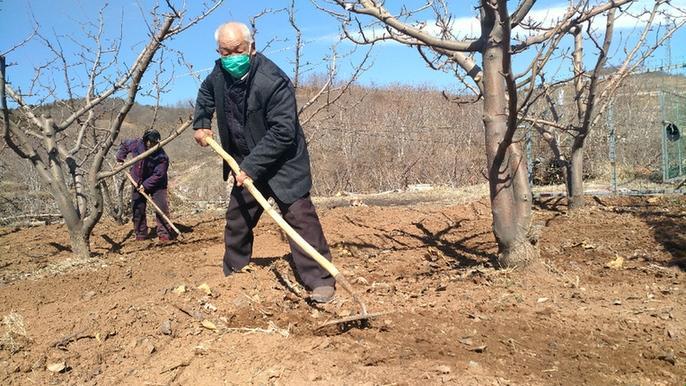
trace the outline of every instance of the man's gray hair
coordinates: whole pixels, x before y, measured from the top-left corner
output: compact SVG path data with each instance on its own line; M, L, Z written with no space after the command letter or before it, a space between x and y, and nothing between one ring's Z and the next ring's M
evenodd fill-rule
M228 22L230 23L225 23L219 26L216 30L214 36L216 42L218 42L219 34L220 30L226 26L230 24L236 24L239 28L242 33L244 41L249 44L253 44L253 38L252 33L247 25L243 23L237 22Z

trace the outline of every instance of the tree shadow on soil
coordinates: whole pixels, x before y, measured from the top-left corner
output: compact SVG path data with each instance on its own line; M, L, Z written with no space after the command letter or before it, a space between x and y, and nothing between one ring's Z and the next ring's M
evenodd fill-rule
M260 267L269 267L277 261L283 258L284 257L253 257L250 259L250 263Z
M627 213L632 214L640 219L650 226L655 238L673 258L667 265L676 265L682 270L686 271L686 217L682 214L668 212L660 210L654 210L650 204L639 204L626 207L618 207L614 208L614 212L623 214Z
M207 224L218 222L224 222L226 218L222 217L218 217L216 218L204 219L197 222L193 225L188 226L187 229L191 230L202 225ZM184 230L180 228L178 229L183 232L184 232ZM183 226L185 225L179 224L177 224ZM223 223L221 226L223 227ZM176 222L175 225L177 225Z
M612 200L607 201L594 195L590 197L598 207L620 214L630 214L637 217L650 226L656 241L660 243L672 257L668 265L678 265L682 270L686 270L686 216L661 210L661 206L657 204L646 203L644 198L639 202L633 202L625 206L615 206ZM567 207L564 196L553 196L551 197L539 197L534 200L534 204L541 209L557 213L554 217L546 221L546 225L555 218L566 213Z
M566 196L539 196L534 198L533 204L542 210L553 212L560 214L565 213L567 209Z
M118 242L114 240L106 234L102 234L101 236L104 240L110 244L110 249L109 247L108 252L113 253L119 252L122 249L124 241L125 241L130 238L133 234L133 230L130 230L122 239L122 240Z
M373 236L391 243L390 249L397 251L417 250L428 246L436 248L445 256L454 260L457 265L453 268L463 268L488 263L492 266L497 266L497 255L487 251L494 247L494 243L489 241L483 242L475 240L491 232L482 232L464 236L454 241L448 240L448 236L462 227L469 219L462 219L455 221L447 219L449 225L437 231L432 231L420 221L411 223L421 233L418 234L401 229L388 230L363 224L346 217L348 221L357 226L369 229L374 231ZM359 249L366 249L381 250L390 248L370 243L350 242L342 242L333 246L352 247ZM418 241L421 246L414 244L407 241Z
M56 250L55 254L57 254L63 252L71 252L72 250L71 246L66 246L56 242L51 242L53 241L49 242L49 245L55 248Z

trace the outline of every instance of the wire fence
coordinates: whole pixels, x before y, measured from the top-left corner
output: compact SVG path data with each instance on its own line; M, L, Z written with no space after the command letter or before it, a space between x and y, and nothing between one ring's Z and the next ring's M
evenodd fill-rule
M686 77L652 70L631 77L612 99L595 127L591 128L584 147L584 179L599 189L613 192L638 190L667 189L660 184L678 182L686 178L686 142L683 138L683 129L686 125ZM527 134L527 152L529 156L532 184L564 184L562 166L555 163L555 158L547 143L538 132L525 125L524 130L530 130ZM576 101L570 96L562 97L557 100L555 122L564 125L575 121L577 112ZM558 131L556 139L562 154L569 154L573 139L569 133ZM543 113L544 118L553 119L551 114ZM680 64L679 69L686 68Z

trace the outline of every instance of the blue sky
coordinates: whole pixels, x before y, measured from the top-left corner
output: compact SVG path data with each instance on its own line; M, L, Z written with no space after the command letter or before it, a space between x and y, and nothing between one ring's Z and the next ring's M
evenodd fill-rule
M82 23L96 22L98 13L104 2L83 0L0 0L0 52L4 52L30 34L35 18L44 34L54 42L56 35L67 53L79 52L78 43L85 42ZM429 69L414 49L395 44L380 44L373 49L371 68L365 72L360 80L362 84L388 85L395 84L424 85L443 90L457 91L461 89L454 76ZM213 33L218 25L229 20L245 21L267 8L276 9L286 7L290 1L250 1L227 0L209 17L170 42L169 47L182 52L202 79L217 57ZM146 28L140 8L148 9L153 2L147 0L133 1L112 0L105 10L106 38L113 39L122 34L124 43L119 63L130 63L146 40ZM304 59L312 63L312 72L325 72L325 60L339 32L339 26L334 19L314 8L309 0L296 0L296 16L305 40ZM258 48L291 75L293 71L293 34L285 13L277 13L259 19L256 40ZM7 61L13 64L8 70L8 78L14 87L28 90L36 66L43 64L52 56L42 43L35 39L8 55ZM176 67L172 75L173 59L166 68L166 75L173 78L168 94L163 96L163 103L168 104L194 99L199 83L185 68ZM339 54L353 53L338 60L340 79L345 79L350 70L351 63L355 63L365 50L344 42L336 47ZM476 20L471 2L454 1L457 28L468 32ZM567 2L549 1L538 1L534 9L537 20L550 18ZM679 48L684 44L684 33L678 33L672 41L672 62L684 61ZM61 87L64 75L58 71L42 77L43 84L53 83ZM666 50L661 48L650 61L652 66L667 61ZM70 76L83 79L86 71L79 67L70 68ZM198 14L200 1L185 1L192 5L188 15ZM617 31L627 37L633 30L630 22ZM530 55L522 55L514 64L521 67ZM150 89L151 78L144 78L143 89ZM145 103L150 100L142 96L139 101ZM513 9L517 1L510 1ZM270 47L263 49L271 41Z

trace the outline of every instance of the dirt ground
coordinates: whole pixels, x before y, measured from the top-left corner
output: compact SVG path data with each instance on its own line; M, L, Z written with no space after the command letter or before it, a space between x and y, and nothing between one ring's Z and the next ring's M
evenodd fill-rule
M120 226L105 221L94 230L92 259L78 260L70 254L64 225L51 225L26 229L0 228L0 384L133 384L137 385L306 384L336 384L579 385L683 385L686 381L686 272L686 198L682 196L590 198L588 207L572 215L552 196L537 203L535 214L540 230L541 265L521 272L493 268L496 247L490 228L490 212L486 198L459 205L440 202L377 206L356 199L353 206L320 204L320 214L336 263L373 312L388 312L363 329L315 328L335 315L344 316L358 311L348 295L340 289L334 302L318 308L309 305L288 264L288 248L280 229L265 215L256 231L256 248L250 270L225 279L221 273L223 212L213 211L175 217L186 237L171 244L133 240L130 224Z

